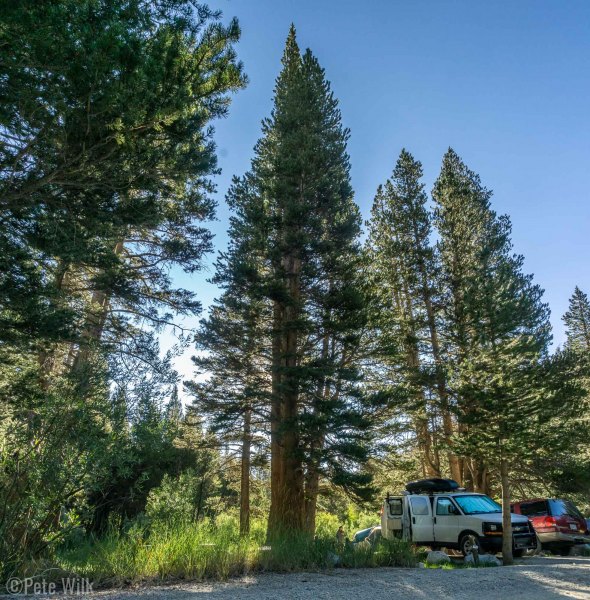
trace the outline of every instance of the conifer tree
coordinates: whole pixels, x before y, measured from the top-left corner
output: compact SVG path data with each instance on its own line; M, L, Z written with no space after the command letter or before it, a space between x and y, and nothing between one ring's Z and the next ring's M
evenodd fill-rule
M573 294L569 301L569 309L562 318L566 326L567 341L566 346L572 350L584 353L590 357L590 302L586 294L576 286Z
M310 443L303 438L310 429L303 426L302 414L329 423L328 414L337 421L344 419L353 427L359 420L359 406L342 405L345 397L339 388L356 378L350 364L342 364L342 351L325 352L330 344L339 345L359 328L359 300L353 287L346 286L346 263L350 269L359 250L360 215L352 200L346 144L349 132L342 128L340 111L323 71L309 50L300 56L293 27L288 38L283 59L283 69L277 81L274 108L270 119L265 122L254 165L259 178L261 194L269 203L269 275L267 283L273 308L273 321L271 429L271 449L273 468L269 529L271 533L285 529L302 529L305 525L305 451L315 444L314 454L330 455L320 426ZM335 440L331 450L346 451L352 458L359 447L349 434L347 442ZM344 460L332 461L334 482L345 484L347 479ZM312 529L314 508L308 512L308 529ZM310 491L308 498L313 506L315 491Z
M192 359L198 371L211 376L206 382L186 382L187 389L195 396L195 407L210 418L210 429L218 436L219 442L233 448L240 457L240 532L245 535L249 530L251 461L254 444L265 446L262 436L268 434L268 408L270 396L270 352L269 348L271 311L259 288L259 275L264 269L263 252L264 240L256 230L259 216L258 196L252 191L251 176L247 175L243 178L235 178L226 197L227 203L234 212L230 219L229 248L217 258L214 281L224 292L216 301L207 319L203 320L197 336L197 347L205 353Z
M28 540L57 539L60 507L69 504L72 487L81 495L108 490L114 478L106 448L111 434L108 415L109 393L127 363L141 364L153 356L143 350L146 323L159 326L170 323L172 314L198 314L200 305L193 292L176 288L169 274L172 266L191 273L200 268L202 255L211 248L211 233L202 225L214 212L210 178L217 170L212 121L226 114L231 94L246 82L233 46L241 34L236 20L222 25L220 13L192 0L80 1L25 2L3 4L0 19L0 44L3 53L0 82L0 294L0 400L17 435L6 441L6 455L20 456L25 438L38 439L39 456L73 439L78 457L98 455L108 464L104 470L97 467L91 477L63 469L63 480L57 478L50 508L31 503L44 486L33 490L34 478L22 477L14 506L22 506L23 523L2 518L2 539L20 538L26 555ZM125 475L128 464L114 447L112 465L121 464L122 496L128 498L144 472L139 460ZM152 466L169 460L166 452L158 453L156 442L138 450ZM80 423L86 417L97 426L90 435ZM142 381L135 391L150 395L149 383ZM9 478L0 474L0 489L11 486ZM57 414L61 429L53 427Z
M187 382L187 387L195 397L194 406L202 414L209 416L209 428L216 437L218 445L233 446L240 458L240 532L247 535L250 525L250 491L251 463L254 441L259 439L268 419L267 409L269 394L268 358L265 354L265 342L269 339L262 327L261 313L257 311L257 304L248 297L237 298L230 290L226 291L214 306L208 318L203 321L197 337L198 347L206 353L192 359L200 372L211 375L205 383Z
M0 235L0 284L0 338L37 350L43 386L52 371L89 366L88 353L99 346L103 337L126 330L131 316L161 324L170 312L191 313L200 306L190 291L174 289L167 274L170 264L177 264L189 272L196 270L203 252L209 249L211 236L198 222L211 217L214 205L208 196L211 186L207 178L217 168L209 121L225 114L230 92L242 86L244 79L232 45L240 35L235 19L226 27L219 22L220 13L186 0L148 2L141 0L126 7L113 0L101 2L13 3L3 11L0 42L9 60L3 63L0 147L0 215L3 225ZM69 347L56 350L55 341L70 341Z
M377 306L375 325L379 341L376 348L377 360L389 366L393 371L391 384L406 389L406 405L413 417L413 425L418 443L424 475L441 476L441 459L438 446L446 444L448 468L452 477L461 482L457 457L450 451L454 427L450 409L444 367L444 359L439 333L441 316L438 301L439 289L437 257L431 243L431 218L426 207L427 196L421 183L422 167L407 150L402 150L392 175L385 185L379 187L373 206L367 243L368 265ZM439 421L442 421L441 445L438 441Z
M365 424L354 358L364 317L362 296L356 272L359 254L360 215L352 199L346 144L349 132L341 126L341 115L322 68L310 51L300 54L293 26L287 39L270 118L263 120L263 136L256 145L251 171L234 182L227 199L233 211L230 250L218 266L218 277L227 290L210 322L247 323L247 305L258 305L263 330L251 339L264 340L265 346L258 351L269 386L267 400L271 457L271 506L269 520L269 537L285 531L313 530L319 478L323 477L362 494L368 480L355 467L366 458ZM230 339L245 341L249 336L236 336L227 329L216 338L213 329L205 332L207 346L218 357ZM225 360L213 369L213 379L225 372ZM244 368L238 388L244 391ZM223 319L214 316L218 309Z
M435 220L440 236L439 246L444 285L443 299L446 313L445 335L449 350L450 387L455 395L464 446L466 482L477 490L489 493L491 468L499 474L502 488L504 537L503 555L506 563L512 561L512 541L510 519L510 471L517 460L521 460L539 442L539 417L546 410L565 400L563 396L557 401L559 386L550 384L556 377L547 364L548 345L550 340L549 310L542 300L542 290L532 282L532 276L523 274L523 257L512 253L510 220L505 216L497 216L490 206L491 193L482 186L478 176L468 169L454 151L449 150L444 157L441 173L435 185L433 194L436 203Z

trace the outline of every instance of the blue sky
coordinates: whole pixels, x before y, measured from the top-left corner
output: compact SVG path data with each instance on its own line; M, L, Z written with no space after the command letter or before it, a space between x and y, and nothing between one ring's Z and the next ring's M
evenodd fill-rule
M254 144L260 135L260 120L270 113L273 87L289 25L294 21L301 49L310 47L321 63L340 103L344 124L352 130L349 148L356 201L367 219L376 187L389 176L402 146L423 163L428 192L432 188L444 152L450 145L494 192L492 203L497 212L511 215L515 251L525 256L525 268L545 290L545 299L551 306L555 345L564 341L561 319L575 284L590 294L590 111L590 1L534 1L370 0L364 3L345 0L215 0L208 4L223 11L225 20L237 15L243 34L237 50L249 79L249 86L234 97L228 118L215 124L221 175L217 177L218 221L212 224L218 250L226 247L228 219L224 196L232 176L248 170ZM190 276L175 273L176 283L197 292L206 309L218 291L206 281L212 274L213 255L203 273ZM190 351L175 362L183 378L191 377ZM170 345L170 334L163 335L163 346Z

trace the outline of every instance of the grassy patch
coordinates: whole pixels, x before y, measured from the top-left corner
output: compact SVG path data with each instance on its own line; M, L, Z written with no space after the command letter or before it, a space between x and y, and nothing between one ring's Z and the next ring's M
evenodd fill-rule
M113 533L100 540L77 540L76 544L58 549L53 558L53 569L46 569L46 577L58 579L67 573L91 580L95 587L132 585L142 582L159 582L183 580L221 580L253 572L271 571L278 572L331 569L335 567L356 568L393 566L412 567L417 565L416 552L409 543L399 540L379 540L373 548L367 543L354 546L338 547L334 536L318 536L314 539L302 534L286 536L269 546L265 544L263 523L256 523L248 537L239 537L236 523L228 521L220 523L182 523L174 525L153 525L149 529L137 527L122 535ZM37 570L31 565L28 575Z

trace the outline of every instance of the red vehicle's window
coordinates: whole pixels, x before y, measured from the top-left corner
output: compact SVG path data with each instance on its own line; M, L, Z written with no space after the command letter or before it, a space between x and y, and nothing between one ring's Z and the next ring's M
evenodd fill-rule
M535 501L537 502L520 503L520 510L521 514L527 516L532 517L541 516L545 516L549 514L549 509L548 505L546 501Z
M554 516L559 516L566 515L583 520L583 516L577 508L572 502L565 500L550 500L551 510L551 514Z

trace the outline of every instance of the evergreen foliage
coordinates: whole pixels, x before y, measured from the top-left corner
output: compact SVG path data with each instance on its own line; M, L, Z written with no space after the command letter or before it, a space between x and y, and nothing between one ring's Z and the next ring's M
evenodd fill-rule
M0 86L0 347L1 459L0 571L8 570L38 555L74 522L100 534L113 521L134 518L144 508L147 494L175 464L172 428L162 409L162 398L177 378L154 342L155 329L173 323L174 314L197 314L201 306L193 292L175 287L168 272L173 265L190 273L200 268L202 255L211 248L211 235L202 224L214 214L211 177L217 169L211 121L226 114L231 94L246 81L233 47L240 33L236 20L222 26L220 14L190 0L120 2L116 0L52 0L44 2L5 3L0 16L1 75Z
M587 355L590 353L590 302L586 294L576 286L573 294L569 301L569 310L564 314L563 320L566 326L567 340L567 347L575 351L581 352Z
M407 150L402 150L391 178L378 189L373 205L366 248L368 270L370 275L374 301L373 324L375 331L373 353L379 367L385 367L380 386L386 385L396 401L395 412L401 410L410 415L409 425L416 437L423 476L440 476L443 467L441 452L446 446L446 465L456 479L460 478L457 468L457 458L451 450L454 425L447 388L443 349L440 342L441 314L441 284L438 257L431 242L432 233L431 216L426 205L428 199L421 182L422 166Z
M342 127L340 111L323 71L310 51L300 54L293 26L289 32L276 85L273 112L263 123L263 136L257 143L250 173L235 181L227 199L234 212L231 223L229 252L220 258L216 280L226 289L203 329L202 342L212 354L198 361L213 372L209 393L201 396L214 398L221 389L234 391L220 393L233 419L247 406L270 420L271 488L270 536L283 529L314 531L316 503L320 476L360 494L366 493L368 480L357 468L367 457L366 435L370 424L355 362L365 318L363 293L358 274L360 266L360 214L352 199L346 143L349 132ZM227 406L237 397L241 405ZM254 404L243 401L256 396Z

